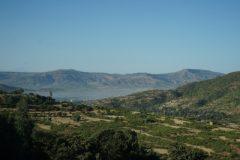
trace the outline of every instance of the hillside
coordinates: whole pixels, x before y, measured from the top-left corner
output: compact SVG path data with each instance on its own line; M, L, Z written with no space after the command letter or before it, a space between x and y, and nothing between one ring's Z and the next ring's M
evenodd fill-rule
M131 95L94 101L86 102L86 104L96 106L106 106L113 107L113 106L126 108L141 111L145 111L158 113L181 114L191 111L189 114L200 114L205 115L209 112L217 112L224 113L228 115L234 115L240 113L240 72L233 72L233 73L212 79L199 82L194 82L178 88L174 90L152 90L131 94Z
M117 159L146 160L157 160L176 159L175 156L182 159L201 160L217 160L238 159L240 154L240 129L239 125L216 123L213 124L208 120L199 119L191 117L171 116L132 111L127 109L114 107L100 107L96 106L92 107L81 104L74 104L70 102L56 102L50 97L36 95L32 94L0 94L0 139L3 150L0 151L0 158L4 157L10 157L10 159L19 159L20 155L24 159L34 159L35 154L42 159L70 159L74 160L81 159L100 159L113 160ZM30 147L24 147L27 143ZM107 155L110 158L103 158ZM171 92L172 95L177 92Z
M0 84L0 90L6 91L9 92L16 90L20 89L17 87L10 86L2 84Z
M130 74L116 74L98 73L82 72L74 70L59 70L55 71L38 73L16 72L0 72L0 83L6 85L19 87L23 88L27 88L29 90L36 90L30 92L46 95L49 93L49 89L53 90L55 98L60 97L68 97L75 98L80 100L85 99L100 99L108 97L113 97L121 95L125 95L137 92L144 91L152 89L174 89L178 87L192 82L215 78L215 77L224 75L221 73L213 72L205 70L186 69L176 72L172 73L160 74L138 73Z

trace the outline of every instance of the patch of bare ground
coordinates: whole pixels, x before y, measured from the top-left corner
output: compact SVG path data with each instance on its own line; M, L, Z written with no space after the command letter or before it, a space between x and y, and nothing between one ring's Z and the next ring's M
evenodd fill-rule
M173 119L174 123L177 124L190 123L190 122L182 120L177 119Z
M168 127L177 128L181 128L181 126L174 126L164 123L160 123L163 125Z
M35 124L37 125L41 128L46 130L50 130L51 125L50 127L50 125L46 125L37 123Z
M111 122L113 120L102 119L98 118L94 118L85 116L81 117L86 121L88 122L93 121L99 121L103 120L104 121Z
M208 148L207 148L203 146L192 145L187 143L184 143L185 145L190 146L194 148L197 148L202 150L205 151L210 155L211 152L215 153L214 152L212 149Z
M163 125L168 126L166 127L179 128L184 128L189 130L189 131L194 133L195 134L201 132L201 130L197 129L189 128L187 127L175 126L164 123L160 123ZM193 135L191 134L184 134L187 135Z
M122 116L110 115L105 115L105 117L116 118L117 117L126 119L124 118L126 117Z
M222 127L217 127L219 128L215 128L210 131L214 131L219 130L230 131L234 131L234 129Z
M133 114L137 114L141 112L134 111L130 112Z
M234 141L230 139L225 137L226 136L219 136L219 140L220 139L228 141Z
M240 142L240 139L236 139L236 142Z
M154 151L161 154L169 154L167 149L153 148L152 147L153 151Z
M228 125L229 127L238 128L240 127L240 125L232 123L229 123Z
M74 121L68 117L54 117L56 118L52 117L52 122L55 122L53 121L60 123L66 123L70 124L68 123L80 126L80 123L78 123Z
M201 132L201 130L197 129L196 129L191 128L183 127L189 130L191 132L197 133Z

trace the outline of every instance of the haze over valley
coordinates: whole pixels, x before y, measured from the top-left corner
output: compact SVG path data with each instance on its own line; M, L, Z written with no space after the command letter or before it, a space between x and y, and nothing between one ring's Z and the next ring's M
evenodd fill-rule
M59 100L63 99L67 100L74 99L75 101L84 100L90 100L121 96L137 92L149 90L154 89L160 89L164 90L173 89L184 85L192 82L205 80L215 78L215 77L225 75L222 73L214 72L206 70L192 69L185 69L174 73L156 74L144 73L122 74L110 74L104 73L84 72L73 70L60 70L45 72L38 73L18 72L0 72L0 84L17 87L20 88L24 88L26 93L32 92L33 93L37 93L43 95L49 95L49 91L53 91L53 97Z

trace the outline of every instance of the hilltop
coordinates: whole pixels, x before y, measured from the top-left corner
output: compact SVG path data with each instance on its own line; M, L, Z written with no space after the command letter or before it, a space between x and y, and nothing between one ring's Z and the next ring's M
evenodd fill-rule
M213 79L197 82L195 82L185 85L174 90L152 90L131 94L127 96L105 99L95 101L85 102L89 105L100 106L119 107L137 110L140 111L145 111L157 113L172 114L179 114L186 115L184 114L197 115L206 115L211 112L220 113L228 115L236 115L240 113L240 72L235 72Z
M78 95L83 98L92 99L98 99L108 97L131 94L131 93L153 89L174 89L181 86L192 82L215 78L215 77L224 75L225 74L205 70L191 69L185 69L180 71L172 73L158 74L141 73L127 74L118 74L96 73L84 72L73 70L59 70L47 72L38 73L16 72L0 72L0 83L2 84L24 88L28 88L30 90L36 90L32 93L39 93L44 95L48 94L49 89L56 91L54 95L55 97L58 93L62 96L67 97L72 97Z

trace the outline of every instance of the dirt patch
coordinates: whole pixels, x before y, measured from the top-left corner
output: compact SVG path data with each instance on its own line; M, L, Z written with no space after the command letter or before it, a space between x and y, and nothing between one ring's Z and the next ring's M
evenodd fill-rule
M169 154L167 149L153 148L152 147L153 151L154 151L161 154Z
M82 119L89 122L92 121L99 121L103 120L104 121L111 122L113 120L102 119L98 118L94 118L85 116L81 117L84 118Z
M184 127L187 129L191 132L198 133L202 131L198 129L196 129Z
M217 127L219 128L215 128L210 131L214 131L219 130L230 131L234 131L234 129L222 127Z
M173 126L165 123L161 123L162 125L174 128L182 128L179 126Z
M133 114L137 114L141 112L134 111L130 112Z
M107 117L114 118L119 117L120 118L124 118L125 120L125 117L123 116L110 115L104 115Z
M193 145L186 143L184 143L185 145L190 146L194 148L197 148L202 150L205 151L210 155L211 152L215 153L214 152L212 149L204 147L205 146L199 146Z
M37 125L41 128L46 130L50 130L51 125L50 127L50 125L46 125L37 123L35 124Z
M240 127L240 125L232 123L229 123L228 125L229 127L238 128Z
M174 123L177 124L190 123L187 121L185 121L177 119L173 119Z

